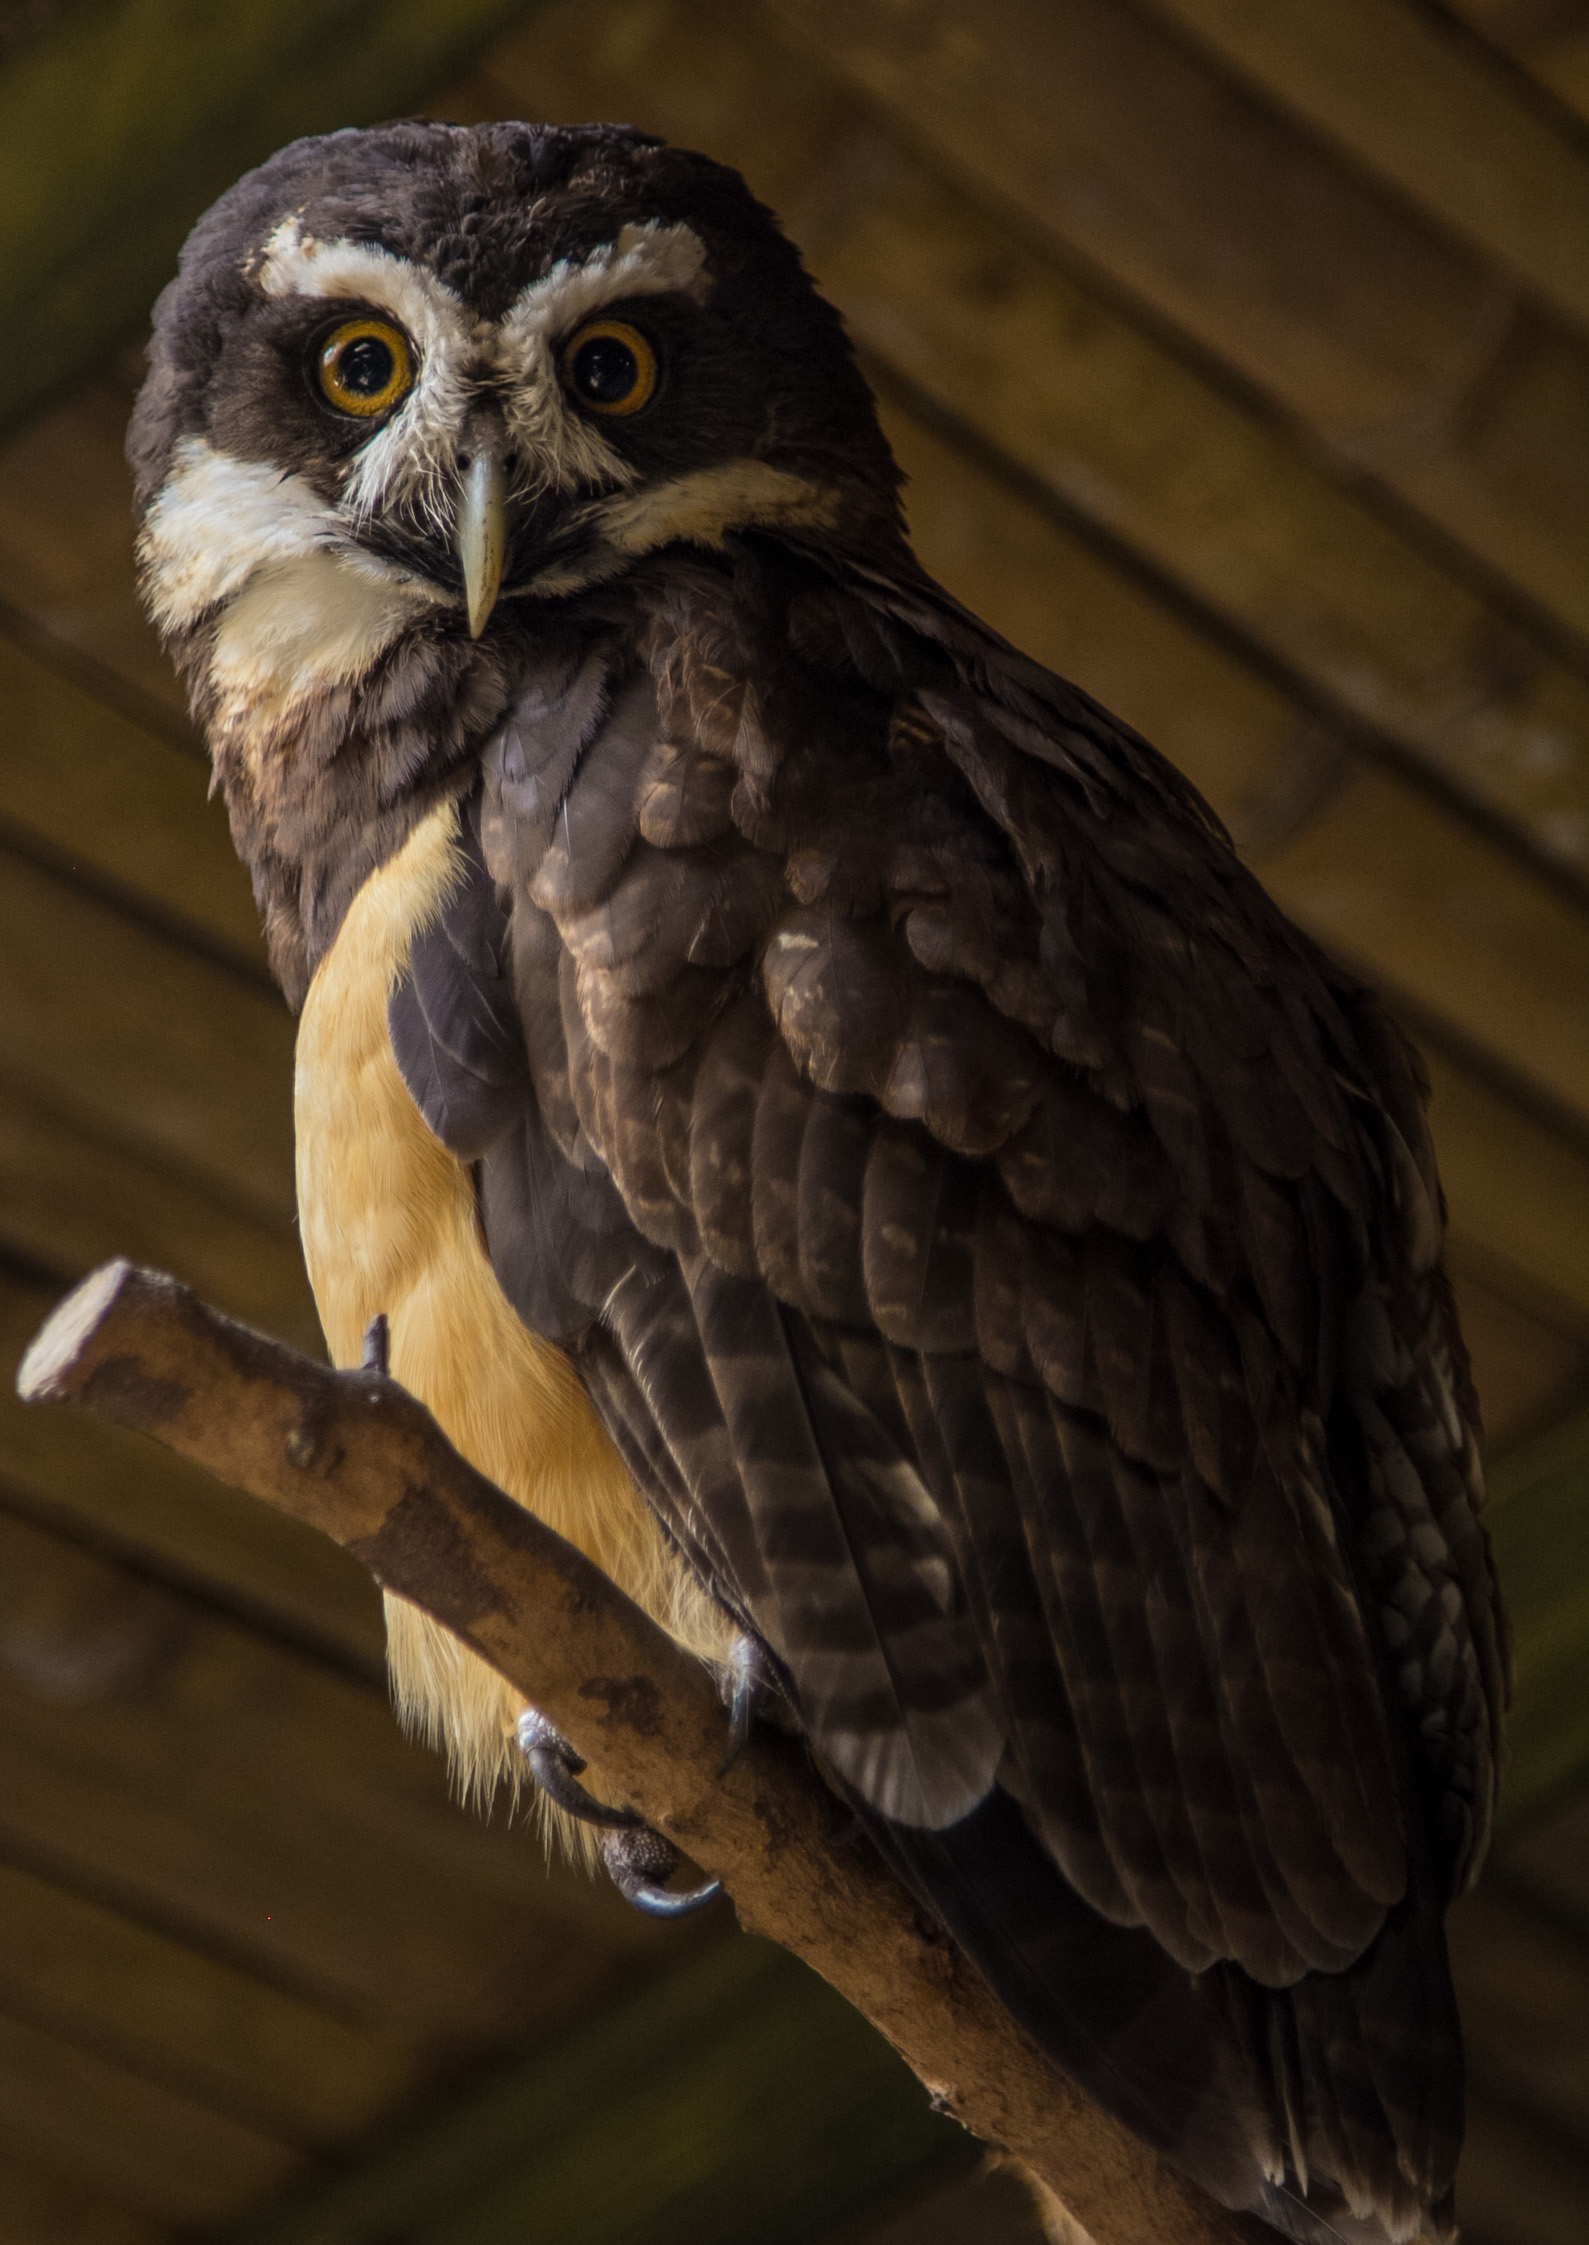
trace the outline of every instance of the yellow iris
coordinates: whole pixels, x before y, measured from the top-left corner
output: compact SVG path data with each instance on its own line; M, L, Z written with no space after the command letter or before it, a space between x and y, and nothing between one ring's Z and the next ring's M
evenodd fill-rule
M413 362L408 342L396 327L380 319L365 317L342 323L326 341L319 356L319 382L325 398L341 412L368 418L384 412L404 397L413 383Z
M560 359L564 385L588 411L618 418L639 412L655 394L659 373L657 355L648 340L634 327L619 321L595 320L578 329L565 346Z

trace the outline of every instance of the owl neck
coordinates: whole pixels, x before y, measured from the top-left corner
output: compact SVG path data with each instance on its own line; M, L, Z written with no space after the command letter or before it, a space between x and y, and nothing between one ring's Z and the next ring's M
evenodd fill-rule
M412 636L383 651L362 677L244 703L217 695L202 647L185 651L194 716L205 731L236 848L250 872L276 977L294 1011L302 1004L316 967L330 947L353 899L369 876L399 851L416 826L439 802L465 793L475 782L481 751L505 706L512 655L499 641L478 647L456 638Z

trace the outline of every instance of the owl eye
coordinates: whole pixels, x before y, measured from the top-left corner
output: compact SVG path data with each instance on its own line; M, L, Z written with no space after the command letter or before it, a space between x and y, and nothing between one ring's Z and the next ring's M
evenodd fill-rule
M655 394L659 372L656 354L647 339L634 327L617 321L599 321L586 324L573 335L562 352L561 368L564 385L589 410L607 416L626 416L639 412Z
M413 383L413 360L406 340L397 328L380 319L364 318L341 323L323 344L318 359L318 382L323 395L338 411L360 417L371 417L387 410L405 396Z

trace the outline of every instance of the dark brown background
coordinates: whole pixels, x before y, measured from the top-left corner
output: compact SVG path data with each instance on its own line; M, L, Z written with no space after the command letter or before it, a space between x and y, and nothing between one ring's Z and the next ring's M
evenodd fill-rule
M1429 1057L1459 1288L1490 1432L1496 1529L1519 1626L1519 1698L1501 1844L1482 1891L1452 1922L1474 2075L1463 2201L1472 2245L1580 2245L1589 2222L1589 738L1589 7L1556 0L564 0L555 4L40 3L0 11L0 748L0 1307L8 1364L66 1282L113 1251L163 1264L270 1330L318 1345L292 1226L291 1035L179 694L135 609L122 440L141 317L187 223L231 174L291 132L423 105L449 117L629 118L735 162L780 212L851 323L883 399L923 556L957 594L1149 733L1207 792L1286 909L1389 990ZM1022 2203L822 1990L719 1919L657 1930L542 1858L528 1830L470 1820L385 1712L375 1596L350 1563L242 1499L94 1429L0 1405L0 2245L147 2245L248 2235L266 2245L960 2244L1033 2235Z

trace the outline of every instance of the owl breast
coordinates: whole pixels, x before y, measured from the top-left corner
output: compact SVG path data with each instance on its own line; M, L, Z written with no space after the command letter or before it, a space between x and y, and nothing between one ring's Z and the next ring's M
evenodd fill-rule
M305 1260L332 1360L344 1368L358 1364L370 1319L388 1317L390 1373L425 1404L458 1450L503 1490L577 1545L657 1619L708 1652L720 1650L726 1629L680 1570L597 1417L566 1354L528 1331L498 1286L483 1237L471 1173L428 1129L398 1070L388 1030L388 997L406 969L413 939L441 910L458 878L458 809L449 802L430 814L359 891L309 987L296 1047L295 1110L298 1209ZM517 1781L515 1730L523 1697L417 1608L388 1596L388 1654L395 1701L406 1722L448 1753L465 1793L488 1796L499 1780Z

